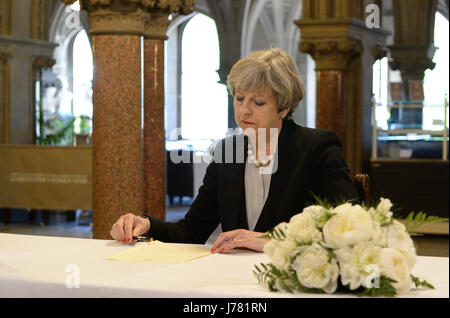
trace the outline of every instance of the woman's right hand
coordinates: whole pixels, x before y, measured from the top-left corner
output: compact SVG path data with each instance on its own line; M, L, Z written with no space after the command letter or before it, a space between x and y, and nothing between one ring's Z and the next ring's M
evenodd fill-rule
M150 221L146 218L135 215L131 213L126 213L128 214L123 215L118 219L116 223L114 223L111 229L110 234L115 240L123 242L131 242L133 236L139 236L145 233L149 230L150 226Z

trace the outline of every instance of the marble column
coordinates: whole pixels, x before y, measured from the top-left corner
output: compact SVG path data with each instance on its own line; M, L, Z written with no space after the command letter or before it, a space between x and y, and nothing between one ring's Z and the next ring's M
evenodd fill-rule
M166 160L164 114L164 39L158 39L146 38L144 41L144 143L144 174L145 186L144 190L145 198L145 214L157 217L165 221L166 197Z
M84 0L80 2L81 8L88 11L91 28L94 66L93 83L93 202L93 239L111 239L110 229L120 216L126 213L142 214L144 209L144 195L142 132L142 82L141 74L142 64L142 39L146 18L146 8L139 4L128 1L112 0L106 1ZM63 0L67 5L75 1Z
M164 114L163 110L164 52L161 41L154 42L142 39L151 37L154 31L160 31L160 19L168 21L168 16L172 13L186 14L192 12L194 5L193 0L101 0L80 0L81 9L88 11L91 28L94 64L93 97L93 239L111 239L109 234L112 224L122 215L129 212L140 215L146 212L146 204L158 206L157 213L162 217L161 206L165 206L165 186L161 186L161 176L165 174L165 165L161 155L161 147L164 143ZM146 108L144 118L142 115L142 104L153 105ZM67 4L72 4L75 0L61 0ZM153 159L156 164L149 164Z
M351 108L349 104L349 78L350 64L353 59L357 58L361 51L361 44L357 41L346 39L333 40L329 39L314 41L304 41L299 43L299 48L302 52L311 54L315 60L316 64L316 127L333 130L337 133L343 146L346 159L349 164L354 163L349 152L353 147L351 137L351 117L355 114L351 114Z
M344 156L349 166L352 175L369 170L370 164L371 136L370 132L371 124L372 66L375 59L380 57L378 52L383 51L388 33L382 29L368 29L363 22L365 9L360 0L342 0L338 2L321 1L303 0L302 19L293 22L300 28L301 38L299 45L299 50L312 56L316 64L316 79L317 83L316 96L316 127L334 130L338 135L343 145Z
M100 239L110 239L109 233L112 225L121 215L129 212L142 215L144 206L143 197L143 161L141 129L141 36L135 35L93 35L94 78L93 83L93 187L93 238Z
M333 130L337 133L345 147L346 138L345 134L346 130L346 109L345 105L347 101L346 95L347 75L344 71L336 70L318 70L316 74L317 80L317 87L320 88L317 93L316 108L316 127L324 127Z
M156 5L148 11L148 17L144 34L144 110L144 213L161 219L165 221L166 201L166 166L165 127L164 82L165 78L164 74L165 70L164 52L167 28L170 22L169 15L173 13L177 13L185 15L192 13L194 9L194 1L185 0L183 1L169 1L171 6L167 6L164 1L157 1Z

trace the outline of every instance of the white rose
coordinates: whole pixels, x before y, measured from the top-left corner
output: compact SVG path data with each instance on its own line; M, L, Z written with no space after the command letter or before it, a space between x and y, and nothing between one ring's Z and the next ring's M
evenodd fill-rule
M318 244L314 243L306 248L296 259L293 265L293 267L296 271L297 278L302 285L308 288L316 288L324 290L327 293L333 293L337 288L337 281L339 274L339 269L336 261L333 257L330 262L329 256L326 250Z
M278 246L279 240L272 239L265 243L263 247L263 252L269 256L271 258Z
M346 211L353 206L352 205L351 203L345 203L333 208L330 212L333 214L338 214L342 213Z
M293 252L296 252L296 242L288 239L283 241L277 240L271 240L264 245L263 250L271 259L273 265L280 269L286 269L290 265L289 258Z
M372 241L377 242L381 233L379 224L377 222L373 222L368 212L366 211L358 205L354 205L347 209L343 210L331 217L325 224L323 228L323 233L324 239L327 245L333 248L343 248L363 242Z
M314 220L310 213L306 213L302 212L302 213L295 215L290 219L289 226L287 230L287 237L291 239L299 241L306 244L309 244L313 242L318 242L323 241L322 235L320 231L316 227L315 221Z
M405 293L409 291L411 287L410 268L407 261L405 257L401 252L396 249L392 248L383 248L379 256L380 275L390 278L398 282L392 284L398 293Z
M321 229L325 223L328 219L328 211L324 207L317 205L312 205L307 207L303 210L303 214L304 213L310 214L314 221L317 228Z
M379 277L379 268L378 264L379 260L379 255L382 249L381 247L368 242L364 242L355 245L353 249L346 248L335 250L340 268L341 280L343 285L349 285L350 290L354 290L361 286L368 288L373 287L373 278Z
M404 225L395 219L392 224L381 228L381 235L380 244L384 247L394 248L398 250L403 253L410 269L411 270L414 266L416 262L416 250L414 246L413 240L411 238Z

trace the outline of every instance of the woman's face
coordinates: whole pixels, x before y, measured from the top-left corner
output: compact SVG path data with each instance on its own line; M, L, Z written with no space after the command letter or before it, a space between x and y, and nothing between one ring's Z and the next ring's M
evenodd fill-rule
M239 127L244 131L249 128L253 128L257 134L258 132L258 128L276 128L281 129L282 119L289 111L287 108L278 114L278 105L277 100L271 89L262 89L259 91L246 91L235 89L234 104L235 120Z

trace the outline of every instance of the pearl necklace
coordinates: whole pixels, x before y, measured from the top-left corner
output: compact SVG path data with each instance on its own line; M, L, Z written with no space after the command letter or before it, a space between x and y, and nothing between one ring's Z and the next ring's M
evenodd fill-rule
M268 160L261 160L263 161L256 160L255 162L255 156L253 155L253 151L251 148L250 143L247 151L249 163L254 163L254 164L256 168L264 167L268 166L273 158L273 155L269 155L268 158Z

